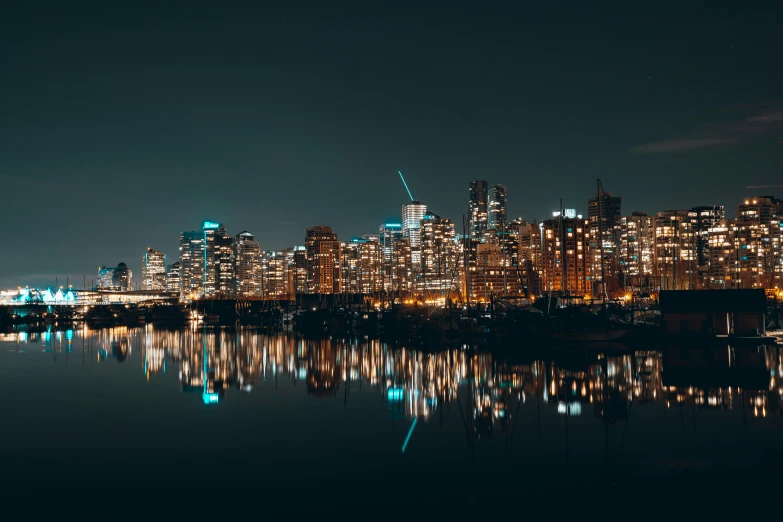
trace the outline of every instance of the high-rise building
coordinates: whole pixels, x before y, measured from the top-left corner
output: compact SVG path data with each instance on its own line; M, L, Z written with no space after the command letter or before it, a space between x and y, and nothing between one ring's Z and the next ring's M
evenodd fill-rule
M574 217L563 217L558 214L551 219L544 221L540 225L542 247L541 282L544 291L563 292L578 296L585 296L592 295L592 274L590 246L590 221L575 215L574 211L566 208L565 215Z
M737 287L744 288L780 288L783 274L783 257L781 253L783 210L783 201L770 196L759 196L745 199L737 208L737 225L736 236L739 252L737 253L739 269Z
M132 272L125 263L119 263L117 267L113 270L112 279L114 290L119 291L128 291L132 290Z
M299 294L308 293L308 260L306 247L302 246L296 246L293 251L294 293Z
M167 266L167 286L166 291L172 293L181 294L181 266L180 262L176 262Z
M476 269L472 272L471 299L483 302L489 302L493 296L518 296L524 293L523 288L527 283L522 279L518 265L507 265L505 256L501 246L488 243L479 243L477 247L477 254Z
M379 241L355 238L350 241L342 244L341 256L342 260L342 291L347 293L366 294L372 294L377 292L382 288L381 271L381 251Z
M234 261L235 291L237 297L254 298L261 297L262 289L261 254L259 244L251 233L247 231L243 231L235 236L234 241Z
M402 223L394 221L388 221L379 226L379 241L381 252L381 275L385 291L391 291L393 287L394 254L396 244L403 238Z
M708 270L704 277L703 282L705 287L714 289L737 288L739 281L737 276L739 272L739 263L737 237L737 220L725 220L710 227L707 234L709 259L708 264Z
M142 262L142 289L150 291L167 291L166 255L149 247L144 255Z
M588 217L590 225L590 231L593 273L594 295L611 294L622 291L618 277L620 273L620 245L621 223L621 197L613 196L611 192L597 193L595 197L588 200ZM602 280L604 273L607 278L606 285Z
M204 256L204 297L228 298L233 296L235 284L234 265L234 253L233 240L221 223L205 222L202 227L204 235L205 252Z
M438 301L449 297L452 291L459 291L462 287L461 282L460 259L458 245L456 241L454 224L451 220L443 218L429 211L421 222L421 238L422 242L421 257L421 270L417 278L417 290L422 293L425 301L434 300Z
M489 214L488 203L488 183L484 180L470 181L469 190L469 208L470 230L470 237L474 239L478 239L482 238L488 227L488 218Z
M204 296L204 262L205 256L204 241L205 237L203 231L191 231L189 232L183 232L180 237L180 293L181 299L187 299L200 298Z
M307 229L305 244L307 256L307 281L308 293L324 294L341 293L341 246L337 236L329 226L316 226Z
M657 213L654 222L654 239L655 259L654 274L662 290L673 290L692 289L698 287L698 268L696 254L696 236L694 232L686 210L672 210Z
M643 288L650 289L658 286L650 279L654 272L654 249L653 234L654 230L653 219L644 212L634 212L630 216L622 217L621 222L620 247L620 262L624 288Z
M489 215L489 228L495 230L504 230L508 222L507 215L506 186L495 184L491 191L489 199L489 207L488 211Z
M708 277L709 267L709 230L714 227L718 226L721 222L725 220L725 210L724 206L701 206L692 208L688 213L688 218L692 229L695 235L696 262L698 267L699 277L699 285L705 284Z
M95 287L96 290L113 290L113 278L114 268L112 267L100 266L98 269L99 273L98 274L97 283Z
M293 295L293 282L294 252L293 248L282 251L267 251L262 254L262 294L265 299L290 299Z
M413 201L402 206L402 218L403 236L409 240L414 266L419 265L421 258L421 222L427 211L427 205L418 201Z

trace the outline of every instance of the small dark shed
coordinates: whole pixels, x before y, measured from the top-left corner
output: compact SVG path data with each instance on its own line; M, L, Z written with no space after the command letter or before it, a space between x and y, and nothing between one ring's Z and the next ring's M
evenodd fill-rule
M665 334L670 335L706 336L725 335L748 336L765 335L766 295L764 289L725 289L723 290L703 290L661 291L660 296L661 315Z

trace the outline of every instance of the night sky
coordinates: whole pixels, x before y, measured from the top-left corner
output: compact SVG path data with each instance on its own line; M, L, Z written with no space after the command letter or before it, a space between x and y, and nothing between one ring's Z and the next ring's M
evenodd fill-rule
M403 3L307 4L294 2L272 9L230 7L229 2L187 3L165 7L129 2L60 3L51 9L21 1L0 14L0 212L4 223L0 253L0 288L45 284L95 278L98 265L127 262L139 282L142 255L147 245L164 251L175 261L180 231L197 229L207 219L224 223L232 235L246 229L255 234L265 250L303 244L306 226L332 225L342 239L376 231L383 219L398 217L407 195L395 171L403 170L414 196L459 225L467 210L468 182L477 178L507 185L510 217L546 218L560 203L584 213L598 175L607 190L623 197L623 213L724 204L732 215L746 185L783 183L783 68L781 64L780 9L752 10L745 7L671 10L655 3L609 11L581 2L567 9L515 4Z

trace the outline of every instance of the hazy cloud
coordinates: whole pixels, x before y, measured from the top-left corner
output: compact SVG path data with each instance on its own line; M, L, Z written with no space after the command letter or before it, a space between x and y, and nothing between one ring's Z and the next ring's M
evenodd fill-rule
M717 132L713 130L706 132L701 136L683 137L635 146L631 148L632 152L643 154L652 154L678 152L736 144L747 138L749 134L762 134L783 127L783 110L778 109L768 110L756 113L732 124L726 125Z

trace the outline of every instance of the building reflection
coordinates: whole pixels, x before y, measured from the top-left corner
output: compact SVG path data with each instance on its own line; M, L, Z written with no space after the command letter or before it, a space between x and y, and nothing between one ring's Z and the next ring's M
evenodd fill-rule
M516 362L464 346L433 352L393 347L377 340L304 339L293 335L267 333L251 329L241 330L217 329L157 330L149 326L133 329L122 327L98 330L19 332L0 334L0 340L28 347L39 344L45 353L68 354L80 348L93 360L138 364L139 358L145 379L151 380L173 368L178 373L181 392L201 394L205 404L214 404L239 392L250 392L261 382L303 381L308 394L316 398L340 398L348 403L352 389L368 388L384 396L391 416L428 421L448 404L456 402L468 432L479 439L510 431L520 405L531 400L547 405L563 416L591 415L607 425L629 418L634 403L664 403L667 408L691 407L718 410L742 409L747 416L765 417L781 415L783 359L777 346L740 348L727 346L721 348L679 347L662 351L642 350L616 355L598 353L576 361L540 360Z

